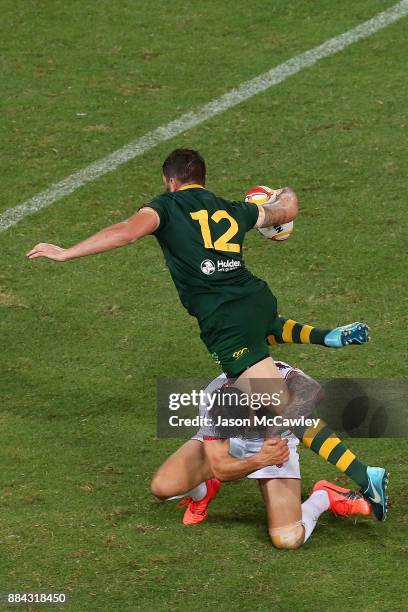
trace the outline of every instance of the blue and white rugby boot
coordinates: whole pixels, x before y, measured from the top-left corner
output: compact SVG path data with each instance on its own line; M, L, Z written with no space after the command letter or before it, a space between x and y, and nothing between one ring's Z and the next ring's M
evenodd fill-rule
M360 322L355 322L350 324L338 327L327 333L324 339L324 342L327 347L336 348L341 348L347 345L360 345L369 341L369 328L367 324Z
M378 521L384 521L386 517L388 508L388 498L386 494L386 490L388 482L389 475L384 468L367 466L368 487L364 492L362 489L363 496L370 502L374 516L376 517Z

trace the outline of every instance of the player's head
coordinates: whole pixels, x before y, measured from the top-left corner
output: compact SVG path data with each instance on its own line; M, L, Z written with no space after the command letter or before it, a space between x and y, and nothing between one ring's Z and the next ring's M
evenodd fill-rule
M198 184L204 186L206 177L206 166L203 158L198 151L190 149L176 149L170 153L163 163L162 167L163 173L163 180L167 191L177 191L182 185L189 184Z

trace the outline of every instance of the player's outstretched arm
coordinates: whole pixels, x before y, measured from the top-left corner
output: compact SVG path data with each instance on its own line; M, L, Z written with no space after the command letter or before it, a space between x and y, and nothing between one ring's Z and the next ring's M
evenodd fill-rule
M211 470L215 477L222 481L228 481L237 480L244 477L253 472L269 465L283 464L289 459L289 451L286 439L275 438L270 438L265 440L261 449L257 454L247 458L235 458L229 454L229 440L204 440L204 448Z
M159 224L159 218L157 213L153 209L145 207L140 210L127 220L105 228L95 234L71 247L65 249L54 244L41 243L37 245L26 254L29 259L35 259L40 257L44 257L61 262L118 248L130 244L143 237L155 231Z
M299 209L298 199L296 193L291 188L287 187L278 191L276 199L273 203L264 205L259 205L259 214L257 222L254 226L258 228L267 227L278 225L292 221L297 217Z

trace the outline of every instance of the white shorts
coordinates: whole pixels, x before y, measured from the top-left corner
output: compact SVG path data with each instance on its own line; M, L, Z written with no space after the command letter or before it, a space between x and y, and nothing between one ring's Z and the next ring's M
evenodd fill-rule
M271 479L278 478L301 479L299 457L297 450L298 440L293 436L288 437L289 454L289 458L287 462L279 467L277 465L267 466L249 474L245 477L253 479ZM263 443L263 439L252 439L230 438L230 448L229 452L232 456L240 459L250 457L259 452ZM198 434L191 438L203 442L203 437Z

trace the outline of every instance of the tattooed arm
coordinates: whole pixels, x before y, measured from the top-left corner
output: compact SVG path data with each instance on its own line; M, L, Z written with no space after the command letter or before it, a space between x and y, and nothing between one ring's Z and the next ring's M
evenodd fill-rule
M319 402L323 400L325 393L320 383L313 378L294 371L289 374L286 380L290 395L290 400L285 408L284 415L286 417L309 416L313 414L315 408Z
M259 206L259 214L257 222L254 226L258 228L267 227L287 223L295 219L298 213L299 208L297 195L291 188L287 187L278 191L276 199L272 204L262 205Z
M286 380L289 392L289 398L287 402L280 407L279 415L284 419L294 419L290 427L286 424L272 426L268 427L268 436L276 436L289 429L301 440L306 427L299 421L299 417L303 417L307 419L316 418L315 409L325 396L324 390L318 381L296 370L289 374Z

